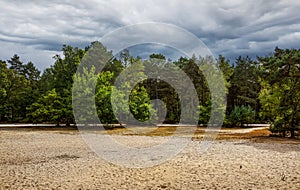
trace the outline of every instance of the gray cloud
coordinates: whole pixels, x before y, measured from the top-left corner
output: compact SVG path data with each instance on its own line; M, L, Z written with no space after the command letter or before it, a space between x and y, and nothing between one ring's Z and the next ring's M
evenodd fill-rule
M217 1L203 0L199 1L195 0L184 1L178 0L157 0L151 1L129 0L124 1L114 0L93 0L89 1L77 0L22 0L14 0L8 1L0 0L0 44L2 48L0 52L0 59L8 59L16 52L27 61L32 60L42 69L53 63L52 56L58 53L64 43L84 47L93 41L98 40L104 35L122 26L144 22L161 22L170 23L184 28L202 39L215 55L222 54L230 58L234 58L239 55L264 55L270 53L277 46L284 48L300 48L300 2L292 0L275 0L271 1L263 0L223 0Z

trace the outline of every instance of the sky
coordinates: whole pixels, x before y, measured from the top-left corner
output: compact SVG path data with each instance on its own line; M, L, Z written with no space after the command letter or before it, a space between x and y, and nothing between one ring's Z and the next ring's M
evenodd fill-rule
M151 22L159 22L176 25L192 33L202 40L215 56L221 54L233 60L239 55L244 56L248 55L252 57L270 55L276 46L283 48L300 48L300 1L294 0L190 0L178 0L79 0L0 0L0 60L10 59L14 54L18 54L24 62L32 61L41 71L55 62L53 56L61 53L62 44L66 44L83 48L87 46L93 41L99 40L105 35L121 27L138 23ZM170 49L154 46L143 48L134 48L137 54L147 51L169 53L171 58L175 58Z

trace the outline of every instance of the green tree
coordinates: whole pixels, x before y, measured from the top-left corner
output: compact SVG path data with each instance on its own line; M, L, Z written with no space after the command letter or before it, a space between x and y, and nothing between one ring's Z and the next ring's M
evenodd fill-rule
M46 93L39 100L40 103L33 104L29 109L32 113L31 114L31 118L36 118L37 113L45 113L40 111L45 109L45 106L50 111L41 118L48 118L48 121L54 122L58 124L61 123L65 123L68 125L74 121L72 103L72 89L74 76L76 72L77 68L85 54L85 50L75 47L64 45L62 49L64 57L58 55L54 56L55 61L54 65L47 69L45 71L40 80L39 84L42 93ZM36 76L36 72L32 72L32 77ZM50 100L56 101L52 105L50 102ZM27 66L33 70L35 70L29 65ZM44 107L41 103L47 103Z
M112 110L110 98L111 96L112 85L112 81L115 80L113 72L120 73L120 68L122 68L120 62L115 59L113 59L112 52L108 51L101 43L97 42L93 42L86 55L82 60L82 64L78 68L77 72L74 77L73 92L73 98L74 112L76 116L76 122L80 122L80 124L90 124L98 122L97 117L99 117L101 123L111 123L116 122L114 114ZM97 111L97 114L94 112Z
M290 136L293 137L295 136L295 131L299 130L300 122L300 61L300 50L290 49L292 50L287 49L285 50L277 48L272 56L262 57L259 58L260 63L261 75L261 83L263 88L260 93L260 99L262 106L261 115L267 120L272 123L271 132L282 132L285 137L286 131L290 131Z
M31 88L29 80L26 78L24 73L25 69L25 65L20 61L20 57L15 54L8 62L10 66L8 69L7 66L4 62L1 65L2 75L1 77L3 89L5 89L1 91L6 92L2 95L5 95L2 101L2 114L1 118L6 121L13 122L18 122L23 121L26 117L26 106L30 104L28 96L30 93L30 88Z
M97 75L95 72L95 67L93 67L89 70L88 68L83 68L83 72L81 73L77 73L74 75L73 96L73 104L75 103L76 105L75 110L77 118L77 122L82 122L79 124L88 124L95 123L98 122L94 120L95 115L93 114L94 110L95 112L96 106L94 106L90 107L86 105L93 105L93 102L95 98L95 92L93 89L97 82ZM96 92L97 94L97 89Z
M53 72L54 72L53 66L49 66L51 67L45 69L38 83L38 87L41 94L42 95L46 94L48 91L53 89L54 87L54 79L55 77Z
M19 75L23 75L24 73L24 66L23 62L20 61L20 57L16 54L9 60L8 61L9 65L10 63L10 69L15 70Z
M130 103L129 101L130 110L134 117L139 121L148 123L149 120L156 117L156 112L154 112L153 107L151 104L149 95L145 87L137 85L131 92L130 97ZM155 115L151 115L151 113L153 114Z
M7 89L6 90L6 97L4 102L5 106L5 110L4 113L9 121L16 122L20 121L26 117L26 112L27 94L29 86L29 81L25 79L25 77L24 76L20 76L17 72L11 69L8 69L6 74L8 79L6 85Z
M151 59L155 59L166 60L165 56L162 54L152 54L148 57Z
M32 62L29 62L23 66L23 71L22 75L24 75L26 79L30 81L32 83L36 83L34 84L35 86L37 82L40 78L40 75L41 73L35 66Z
M112 106L116 112L117 117L118 115L119 122L121 121L125 122L129 124L135 123L130 116L132 114L134 118L138 121L142 122L150 120L150 113L155 113L152 108L150 100L151 100L147 90L144 86L143 79L147 78L144 73L145 66L140 58L133 58L130 54L125 52L126 58L122 57L121 61L127 61L127 63L123 63L124 69L117 82L117 85L113 88L114 92L111 97L114 103Z
M97 82L95 99L97 108L97 112L101 123L116 123L117 121L114 115L111 104L111 92L113 88L111 84L111 80L113 80L114 73L107 71L99 74Z
M224 57L221 55L220 54L217 60L217 64L220 69L222 72L223 77L225 85L226 85L226 91L227 95L229 93L229 89L231 86L231 80L230 80L234 72L234 66L231 65L229 60Z
M236 61L234 71L231 80L231 85L229 89L229 93L227 101L228 101L227 108L229 114L236 106L251 106L255 111L255 113L258 113L260 106L258 97L261 87L259 81L258 64L249 57L239 57ZM258 119L258 114L256 114L256 118Z
M11 77L9 78L10 82L6 83L11 85L10 86L7 92L8 92L7 104L9 109L14 111L12 114L8 114L11 116L11 121L17 122L20 121L27 121L27 113L26 108L34 102L39 96L38 82L40 78L40 71L36 68L32 62L25 64L21 61L19 56L15 54L8 62L10 65L10 69L6 71Z
M6 104L7 92L7 88L9 83L9 79L7 75L8 74L8 70L7 65L5 61L0 60L0 94L0 103L1 101L0 108L0 121L4 121L6 116L5 114L6 112Z
M186 98L187 102L180 106L197 106L200 108L199 123L208 122L207 115L208 114L210 114L210 105L208 105L210 102L210 89L208 88L208 84L206 79L204 75L205 70L204 68L207 60L204 60L206 59L200 57L198 58L194 55L189 59L184 57L180 57L178 60L173 63L174 64L183 70L191 80L192 81L194 86L186 87L190 89L189 90L187 89L187 93L186 96L190 96L191 88L195 88L198 96L198 101L195 100L191 98L187 100ZM190 120L195 120L191 118L198 118L198 116L192 116L192 114ZM199 105L195 105L195 102L199 102Z
M29 62L23 66L23 71L22 75L25 77L29 84L26 92L25 102L23 104L23 110L25 111L27 107L28 107L33 103L41 96L40 93L39 85L40 75L41 72L36 68L32 62ZM28 121L27 115L28 113L28 111L26 111L26 115L24 121Z
M224 82L225 83L227 100L231 98L229 97L233 94L229 94L229 90L232 85L232 78L234 71L234 66L230 64L230 61L223 56L221 55L219 55L219 56L216 61L217 61L217 64L220 69L221 70ZM223 126L230 126L231 124L231 122L229 122L229 118L230 112L232 109L232 104L230 107L230 105L226 107L226 118L224 119Z
M81 60L85 54L85 51L79 48L70 46L64 45L62 49L64 57L62 59L60 55L58 55L54 56L55 62L52 68L53 70L52 72L54 77L53 86L57 91L58 93L63 92L64 89L67 89L71 91L73 83L73 77L76 72L77 68L81 61Z
M57 124L58 126L65 118L63 116L67 114L66 111L63 98L59 96L59 95L54 88L53 90L49 91L48 93L37 100L37 102L33 103L28 109L30 112L29 116L31 120L35 123L42 122L53 122Z

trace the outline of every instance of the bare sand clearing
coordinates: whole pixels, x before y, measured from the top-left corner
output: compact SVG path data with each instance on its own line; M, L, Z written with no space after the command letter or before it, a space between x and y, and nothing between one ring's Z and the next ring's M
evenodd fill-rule
M253 139L237 138L219 138L206 153L201 155L197 150L200 142L194 138L187 148L170 161L154 167L146 168L127 168L111 164L98 157L84 142L77 131L67 130L55 130L51 131L23 129L14 130L2 129L0 133L0 189L300 189L300 146L298 142L284 143L278 141ZM130 141L130 137L125 139Z

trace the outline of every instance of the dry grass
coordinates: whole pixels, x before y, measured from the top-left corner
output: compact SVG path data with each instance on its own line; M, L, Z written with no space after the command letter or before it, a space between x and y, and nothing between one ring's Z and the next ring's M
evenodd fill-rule
M116 135L122 135L129 136L133 135L144 136L172 136L174 135L179 136L190 137L196 141L202 140L205 134L205 127L198 127L196 128L188 126L182 126L178 127L174 126L150 127L145 127L137 126L139 127L125 128L117 128L110 130L102 130L96 131L103 134ZM295 139L279 137L270 137L271 132L266 128L258 130L254 130L250 132L239 133L240 130L245 128L222 128L217 135L216 140L250 140L254 142L261 143L270 143L293 144L300 144L300 139ZM45 128L40 127L36 128L0 128L0 130L14 130L18 131L22 130L27 131L38 131L47 133L49 131L61 134L77 134L79 133L78 129L74 128Z
M279 137L270 137L271 132L267 128L244 133L235 133L231 131L237 130L237 132L241 128L233 129L227 129L225 128L220 131L217 136L216 140L250 140L254 142L261 143L270 143L293 144L300 144L300 139L295 139ZM111 135L131 135L154 136L172 136L176 130L180 130L180 136L188 136L195 140L202 140L205 133L205 127L197 127L194 134L190 133L191 128L187 127L160 127L154 130L151 130L147 133L139 133L139 131L145 131L145 129L141 127L137 127L133 130L125 129L117 129L105 131ZM227 133L229 130L232 132L231 133Z

